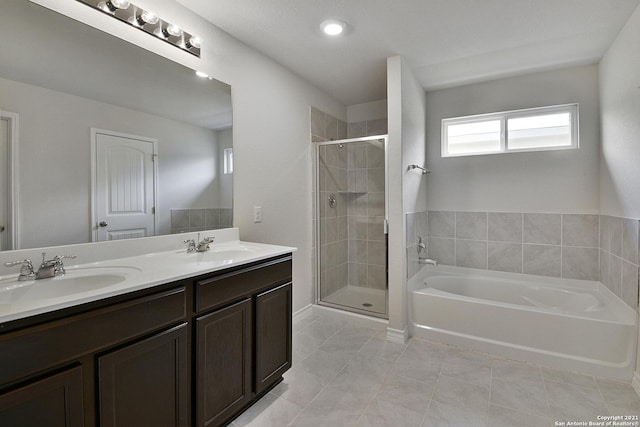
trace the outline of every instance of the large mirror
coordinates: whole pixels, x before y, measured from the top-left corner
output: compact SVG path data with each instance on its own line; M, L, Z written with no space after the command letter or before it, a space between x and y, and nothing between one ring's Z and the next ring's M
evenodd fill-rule
M0 19L0 169L0 223L1 249L20 249L228 227L232 225L232 119L230 87L224 83L196 76L194 71L98 30L25 0L2 0ZM146 215L151 225L121 225L127 217Z

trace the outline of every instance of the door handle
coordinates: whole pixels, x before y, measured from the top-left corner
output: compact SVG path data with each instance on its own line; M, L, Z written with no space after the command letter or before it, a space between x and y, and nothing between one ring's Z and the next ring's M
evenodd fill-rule
M99 222L99 227L104 227L108 226L108 223L104 221Z
M4 232L5 230L5 226L0 225L0 232Z

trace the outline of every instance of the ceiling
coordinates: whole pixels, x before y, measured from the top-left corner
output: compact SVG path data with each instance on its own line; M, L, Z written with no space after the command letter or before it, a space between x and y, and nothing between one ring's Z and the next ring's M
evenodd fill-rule
M597 63L640 2L639 0L219 0L176 0L240 40L262 52L317 86L348 106L386 98L386 58L397 54L405 57L420 83L427 90L575 65ZM340 18L349 24L349 32L341 38L331 38L320 33L319 24L327 18Z

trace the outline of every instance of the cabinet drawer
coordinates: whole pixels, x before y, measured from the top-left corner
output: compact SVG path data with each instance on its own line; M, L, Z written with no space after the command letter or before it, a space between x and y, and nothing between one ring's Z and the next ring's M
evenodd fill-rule
M0 336L0 384L7 384L82 356L142 335L177 322L182 321L186 318L186 291L185 286L175 289L96 310L10 333Z
M199 312L224 305L274 285L291 281L292 257L288 256L257 265L245 268L228 273L196 281L196 312Z

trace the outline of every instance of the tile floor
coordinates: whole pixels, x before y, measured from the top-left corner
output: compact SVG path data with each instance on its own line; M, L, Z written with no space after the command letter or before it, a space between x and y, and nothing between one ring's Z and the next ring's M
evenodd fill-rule
M293 366L285 375L284 381L232 423L232 427L249 426L299 426L303 427L374 426L408 427L413 426L559 426L561 422L596 421L598 416L613 415L640 415L640 399L630 385L513 361L441 344L412 339L405 345L386 341L384 328L367 325L356 319L349 320L325 313L308 311L294 320Z

